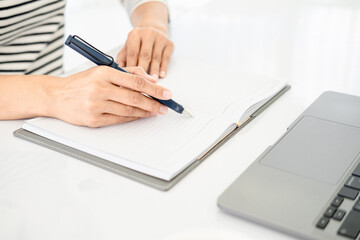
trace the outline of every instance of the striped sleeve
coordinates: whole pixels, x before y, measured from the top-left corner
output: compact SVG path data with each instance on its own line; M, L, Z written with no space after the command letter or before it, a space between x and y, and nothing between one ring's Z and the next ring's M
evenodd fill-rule
M40 74L59 75L62 71L62 65L64 25L64 12L66 0L0 0L0 74Z

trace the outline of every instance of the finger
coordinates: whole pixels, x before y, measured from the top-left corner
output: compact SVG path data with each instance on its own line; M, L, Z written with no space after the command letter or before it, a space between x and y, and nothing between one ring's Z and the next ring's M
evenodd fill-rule
M124 70L126 70L131 73L134 74L138 75L143 77L151 82L155 83L159 80L158 79L146 73L144 69L140 67L128 67Z
M150 75L154 77L158 78L160 73L160 65L162 57L162 53L166 45L166 42L161 40L159 40L155 42L155 43L153 51L152 56L150 67Z
M146 96L145 96L139 92L128 89L123 88L115 87L114 91L111 91L111 94L108 96L109 100L126 105L138 108L144 111L157 114L166 114L168 110L165 106L154 100Z
M146 111L143 110L132 106L126 105L116 102L109 100L111 101L107 101L106 105L104 106L103 111L104 113L108 113L114 115L127 117L131 117L144 118L154 116L154 114L150 112Z
M124 46L118 54L117 57L116 61L120 67L125 67L126 65L126 46Z
M138 92L144 93L150 96L160 99L166 100L171 99L172 95L171 91L159 85L150 82L143 77L126 73L107 67L100 68L106 73L106 80L112 82L114 88L119 88L115 86L120 86L134 90Z
M174 50L174 48L172 44L165 47L165 48L163 52L161 63L160 70L160 77L163 78L165 77L167 72L170 59L172 54Z
M114 115L105 113L100 117L101 121L101 125L99 126L107 126L117 124L134 121L140 119L136 117L127 117Z
M152 56L152 52L154 44L154 38L152 37L148 37L150 38L146 38L142 39L140 53L138 61L138 66L142 67L146 72L148 72L150 63Z
M140 36L135 32L131 32L126 42L126 46L127 50L126 55L126 66L128 67L137 66L139 53L140 52L141 42Z

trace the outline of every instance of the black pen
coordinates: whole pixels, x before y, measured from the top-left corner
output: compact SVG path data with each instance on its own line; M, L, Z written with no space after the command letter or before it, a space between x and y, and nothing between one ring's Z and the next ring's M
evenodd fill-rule
M65 43L65 44L88 59L98 65L103 65L111 67L126 73L132 74L127 71L119 66L112 57L102 52L94 47L78 36L74 35L75 36L69 35ZM158 99L154 97L145 95L155 100L168 107L176 112L180 114L184 114L188 116L193 117L190 113L185 110L183 106L170 99L171 100L164 100Z

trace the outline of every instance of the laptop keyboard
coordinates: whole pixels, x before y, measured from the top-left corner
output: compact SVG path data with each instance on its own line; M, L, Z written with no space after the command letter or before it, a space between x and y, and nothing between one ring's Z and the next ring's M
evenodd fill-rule
M356 199L359 193L360 187L360 162L352 173L348 178L345 183L331 203L331 204L325 211L322 216L318 221L316 227L322 229L326 228L330 221L343 221L337 233L342 236L352 239L356 239L359 234L360 230L360 198ZM352 209L347 213L343 208L342 210L341 205L345 198L354 201Z

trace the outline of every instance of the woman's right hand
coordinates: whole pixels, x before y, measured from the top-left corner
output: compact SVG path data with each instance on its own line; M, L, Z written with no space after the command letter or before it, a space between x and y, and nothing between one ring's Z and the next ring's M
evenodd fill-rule
M168 110L167 107L152 99L143 95L142 93L161 99L166 100L172 97L171 91L153 83L156 80L139 67L127 68L126 70L134 74L128 74L112 68L104 66L98 66L76 74L61 79L49 89L51 93L50 99L54 101L49 101L51 111L48 115L55 117L75 125L94 127L98 127L127 122L136 120L140 118L152 117L158 114L166 114Z

